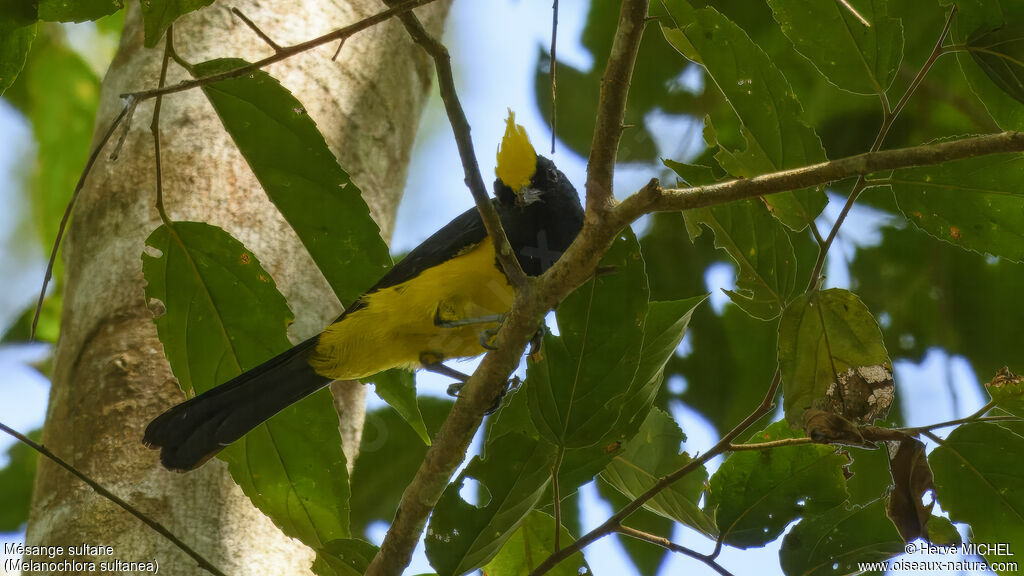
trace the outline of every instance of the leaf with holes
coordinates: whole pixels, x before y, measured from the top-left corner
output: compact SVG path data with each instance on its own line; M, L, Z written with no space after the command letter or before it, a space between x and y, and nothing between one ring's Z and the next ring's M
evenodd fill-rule
M388 250L358 188L338 164L313 120L298 100L275 79L259 69L244 76L205 85L203 90L268 196L295 231L342 303L347 306L368 289L392 265ZM247 62L236 59L220 59L196 65L192 74L203 76L244 66Z
M197 222L174 222L173 227L161 226L148 237L142 258L146 297L152 308L161 312L155 319L159 336L175 377L184 390L203 393L291 347L285 333L293 315L272 280L251 252L220 228ZM316 549L332 540L348 537L349 493L348 474L336 416L329 391L324 389L281 411L217 455L228 463L229 470L246 495L287 534Z
M786 418L794 426L801 424L803 412L809 408L815 408L827 398L830 387L849 369L882 365L891 374L892 368L878 326L871 314L857 296L847 290L831 289L822 291L815 290L801 295L788 306L780 321L778 349Z
M849 507L843 504L819 514L807 516L794 526L784 539L779 553L781 566L786 576L833 576L859 573L859 563L881 562L903 553L906 545L898 532L886 515L884 499L879 499L865 505Z
M683 56L703 66L724 95L741 124L741 135L747 146L742 150L729 150L723 145L715 156L718 161L732 176L747 177L826 161L826 156L818 135L803 119L803 110L789 82L767 54L737 25L712 7L695 10L683 0L669 0L667 4L677 26L662 26L665 37ZM809 188L803 190L773 194L765 198L774 216L793 230L803 230L819 214L828 201L822 189ZM705 136L709 146L719 146L718 139L709 121Z
M741 548L761 546L775 539L790 522L802 516L827 510L845 501L848 497L843 468L849 461L829 446L806 444L759 451L735 451L711 478L706 512L714 514L723 540L727 544ZM750 443L802 437L782 420L751 436Z
M440 576L449 576L467 573L484 565L494 557L538 502L548 485L556 453L554 447L543 441L532 439L517 433L511 433L490 441L485 445L483 457L475 457L458 477L444 491L431 517L425 540L427 557ZM460 494L469 479L475 479L481 489L477 492L482 501L475 505L464 500Z
M1024 189L1021 185L1021 175L1024 171L1024 154L1003 154L984 156L949 162L934 166L911 168L895 171L889 179L900 209L908 221L935 237L965 249L994 255L1019 263L1024 261Z

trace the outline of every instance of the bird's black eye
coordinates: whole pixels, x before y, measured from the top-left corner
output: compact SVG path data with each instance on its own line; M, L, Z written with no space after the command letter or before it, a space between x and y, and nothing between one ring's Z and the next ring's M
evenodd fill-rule
M547 168L547 178L552 182L557 182L559 178L558 170L554 168Z

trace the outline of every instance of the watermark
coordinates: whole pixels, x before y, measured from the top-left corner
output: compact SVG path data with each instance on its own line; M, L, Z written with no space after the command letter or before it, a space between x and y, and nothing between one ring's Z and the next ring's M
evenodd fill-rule
M3 567L6 572L19 572L24 575L37 574L82 573L153 574L159 573L159 564L157 560L127 560L115 556L114 546L88 544L84 543L69 545L29 545L13 542L4 542L3 547L4 560Z
M884 561L858 563L858 570L863 571L919 572L930 571L971 573L996 572L1019 572L1018 562L1009 559L1015 555L1008 542L967 542L960 544L944 546L923 542L910 542L905 545L904 552L911 556L927 554L928 558L902 558ZM943 556L956 556L951 559L944 559Z

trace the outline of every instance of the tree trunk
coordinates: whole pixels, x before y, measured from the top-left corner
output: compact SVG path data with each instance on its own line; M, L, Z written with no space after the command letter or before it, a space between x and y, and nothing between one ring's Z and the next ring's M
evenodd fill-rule
M157 453L141 445L142 430L153 417L184 398L169 368L144 296L141 257L145 238L160 224L156 210L153 144L149 129L153 100L140 104L117 162L106 161L113 146L108 144L79 199L64 247L66 282L61 336L56 350L51 393L43 441L50 449L164 525L225 572L233 575L309 573L313 551L285 536L247 500L218 459L184 476L160 468ZM385 238L389 238L414 136L430 82L431 64L395 20L362 32L346 42L336 63L330 60L337 46L324 46L266 69L296 95L320 127L340 162L360 187ZM202 220L225 229L254 252L273 277L294 310L293 341L312 335L338 314L341 306L290 227L267 199L200 90L193 90L164 97L161 120L164 200L172 220ZM158 561L162 572L173 574L204 573L173 545L54 465L40 459L26 541L31 545L105 544L114 547L114 557L126 561ZM274 2L235 0L216 4L181 18L175 26L176 51L191 63L231 55L253 61L271 52L229 9L236 6L282 46L299 42L360 19L386 7L380 0L285 0ZM129 1L120 48L103 83L96 132L102 133L122 106L118 94L157 85L163 49L144 49L139 4ZM341 412L342 436L350 465L354 461L362 426L364 387L352 383L333 386ZM441 29L447 5L442 2L417 11L434 34ZM187 77L172 62L167 80L170 85ZM112 557L76 559L100 562Z

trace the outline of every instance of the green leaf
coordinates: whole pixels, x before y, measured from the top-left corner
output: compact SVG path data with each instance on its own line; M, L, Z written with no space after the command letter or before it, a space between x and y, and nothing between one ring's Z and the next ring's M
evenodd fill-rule
M743 150L720 149L715 159L733 176L746 177L813 164L826 160L824 149L815 131L803 121L803 110L788 81L769 56L751 40L749 36L733 22L711 7L693 11L683 0L672 0L667 3L678 27L662 27L666 39L687 58L702 65L724 95L741 124L741 133L746 145ZM801 230L813 221L828 201L821 189L805 189L800 191L780 193L765 198L776 218L794 230ZM717 146L718 140L712 127L706 134L709 146Z
M780 564L786 576L836 576L860 573L859 563L880 562L904 553L905 544L896 529L886 516L884 499L879 499L865 505L849 507L841 505L820 514L807 516L792 528L784 539L780 551Z
M202 88L230 134L269 197L298 235L343 305L347 306L368 289L391 265L389 252L359 190L333 156L320 132L299 101L275 79L262 71L254 71L244 76L207 85ZM235 59L222 59L199 64L192 71L198 77L244 66L246 62Z
M957 52L957 61L973 92L982 102L990 115L1003 130L1024 130L1024 107L1015 96L1020 94L1020 62L1013 54L1019 55L1020 47L1021 22L1024 22L1024 4L1014 0L963 0L956 3L959 10L953 24L952 37L956 44L967 44L966 50ZM996 36L1007 44L988 46ZM1014 61L1007 60L1005 56L1013 57ZM950 0L943 0L943 4L950 4Z
M154 47L166 31L180 16L212 4L213 0L141 0L141 6L144 23L144 45L148 48Z
M364 379L364 382L374 382L376 394L395 409L402 417L416 432L425 445L429 446L431 442L417 400L414 376L412 372L395 368Z
M374 557L379 549L371 543L357 539L339 539L330 541L316 551L316 558L311 569L320 576L361 576L365 573Z
M534 509L512 534L496 556L482 568L482 573L488 576L527 576L546 558L557 551L554 538L555 518ZM557 565L547 573L556 576L587 576L592 573L582 554L577 552ZM563 547L575 541L564 526L559 526L559 545Z
M799 0L768 0L776 20L798 51L812 63L831 83L844 90L863 95L885 94L895 77L903 57L903 30L900 20L888 16L888 0L848 0L854 9L868 21L867 26L840 2L807 2Z
M39 454L35 450L19 441L7 450L7 464L0 471L0 532L10 533L20 531L28 520ZM41 436L41 430L35 430L26 435L37 443Z
M972 37L967 44L970 55L991 81L1008 95L1019 102L1024 103L1024 21L1008 21L1001 27Z
M1024 262L1024 191L1020 185L1020 174L1024 172L1024 157L1020 153L984 156L949 162L934 166L912 168L895 171L889 179L901 211L910 222L932 235L962 248L1003 257L1015 262Z
M636 436L626 443L624 451L616 457L601 474L604 479L629 498L634 499L653 487L660 479L688 464L693 459L684 452L680 452L685 436L670 415L655 408L650 413ZM698 504L704 490L708 472L701 466L645 503L645 508L694 528L712 537L718 535L714 520L700 509Z
M116 12L124 7L123 0L38 0L38 16L40 20L62 22L79 22L97 20L102 17ZM146 0L142 2L144 12L147 2L152 0Z
M605 434L609 423L615 420L621 411L621 399L626 397L627 388L622 385L633 380L640 362L649 289L638 242L628 227L602 258L601 265L614 267L614 271L590 281L577 289L559 305L556 313L560 335L545 334L543 345L543 359L527 366L527 390L533 421L543 437L563 448L578 448L595 445Z
M726 291L734 303L755 318L766 320L777 317L796 288L797 266L794 248L788 234L759 199L749 199L683 212L691 240L702 234L702 224L714 232L715 245L728 253L739 267L735 291Z
M1000 426L986 423L973 423L959 426L928 457L933 472L937 499L952 521L970 524L973 534L972 541L982 543L1007 543L1012 551L1024 549L1024 438ZM1004 557L984 555L991 562L1008 559Z
M0 96L4 93L16 79L24 66L32 43L35 38L37 26L29 4L16 4L14 8L26 8L21 13L4 11L0 16Z
M564 494L569 494L581 485L588 482L611 462L623 449L625 443L637 433L650 411L656 395L661 388L662 374L665 365L681 341L693 311L705 297L701 296L683 300L663 302L650 302L646 319L642 352L638 369L619 405L621 409L614 421L605 424L604 434L593 446L565 449L558 470L560 488Z
M369 537L365 529L375 521L391 522L395 516L402 494L422 463L427 450L417 434L395 410L385 407L367 412L358 456L354 464L351 482L351 531L353 535ZM429 433L435 434L450 411L453 401L446 399L424 396L419 399L419 406L423 413Z
M612 423L605 423L604 434L593 446L565 449L558 470L560 488L564 498L573 493L579 486L592 480L623 448L624 443L634 436L648 414L661 384L663 368L681 341L693 311L706 297L700 296L683 300L649 303L640 362L637 370L621 401L619 413ZM521 391L505 401L489 434L494 437L511 432L517 432L535 438L540 436L531 418L527 398L530 394L529 388L535 384L527 379Z
M155 323L173 372L184 390L201 394L291 347L285 331L293 316L270 277L251 252L221 229L199 222L175 222L172 227L161 226L148 237L143 258L147 302L157 313ZM235 480L257 507L269 516L286 534L316 548L332 540L348 537L349 489L347 468L330 391L324 389L283 410L220 453Z
M724 543L741 548L761 546L775 539L790 522L802 516L827 510L845 501L847 497L843 468L849 461L830 447L819 445L797 445L760 451L742 451L733 453L711 478L707 509L709 514L713 509ZM751 436L750 443L802 437L782 420Z
M857 296L841 288L805 293L793 301L783 314L779 329L779 364L782 375L784 407L787 420L793 425L801 425L804 410L815 407L826 398L827 391L847 370L865 367L882 366L891 374L892 367L877 324L871 314Z
M555 456L555 449L546 443L515 433L504 435L486 444L483 458L475 457L454 482L445 489L432 515L425 540L427 557L441 576L463 574L483 566L496 556L501 548L526 517L542 495L550 480L550 474ZM479 481L481 501L476 505L466 502L459 494L467 478Z

